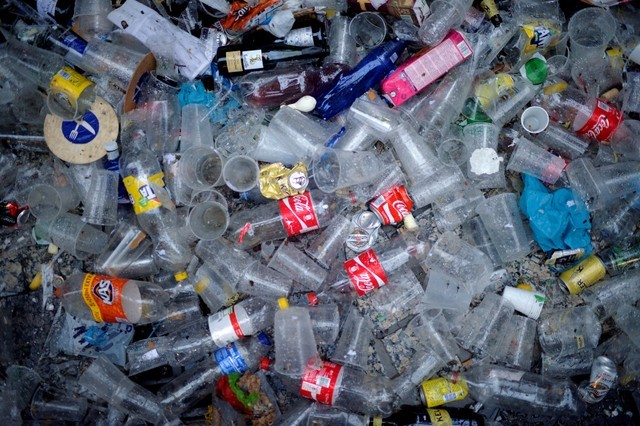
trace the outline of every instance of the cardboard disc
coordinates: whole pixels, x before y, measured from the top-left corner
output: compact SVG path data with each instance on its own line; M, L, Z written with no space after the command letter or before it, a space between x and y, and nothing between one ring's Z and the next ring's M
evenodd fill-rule
M154 56L150 53L147 53L143 58L134 72L127 88L124 99L123 110L126 113L136 108L135 98L142 75L156 69L156 61Z
M62 160L75 164L85 164L93 162L106 155L105 144L112 140L116 140L119 130L118 119L114 110L104 99L97 97L95 101L90 108L83 116L81 120L65 120L55 114L48 114L45 119L44 126L44 135L46 143L52 153Z

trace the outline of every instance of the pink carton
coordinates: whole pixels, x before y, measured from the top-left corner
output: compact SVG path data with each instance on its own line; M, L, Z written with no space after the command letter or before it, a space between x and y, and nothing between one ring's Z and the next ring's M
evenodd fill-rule
M413 58L403 64L382 81L381 85L384 96L395 106L399 106L427 86L435 81L447 72L471 56L474 51L459 31L452 30L440 44Z

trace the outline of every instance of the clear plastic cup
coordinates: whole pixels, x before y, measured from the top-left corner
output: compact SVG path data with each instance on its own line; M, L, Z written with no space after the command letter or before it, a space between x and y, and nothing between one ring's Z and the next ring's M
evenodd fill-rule
M242 155L236 155L226 159L226 160L222 170L222 175L227 187L237 192L245 192L250 190L258 185L260 172L258 162L250 157Z
M328 225L311 243L309 247L305 250L307 254L313 258L321 265L325 268L329 269L337 257L339 250L343 248L347 238L355 226L353 222L342 215L337 215Z
M467 220L462 226L462 234L464 239L472 245L487 254L495 266L499 266L502 262L488 232L479 216L475 216Z
M349 26L351 18L346 16L337 15L332 18L328 39L329 41L329 48L330 54L325 61L329 62L343 64L353 67L356 63L356 43L349 31Z
M88 223L107 226L113 226L117 224L118 190L120 175L116 172L105 170L97 170L92 173L91 184L86 202L84 206L84 210L82 220Z
M418 209L434 202L442 195L463 189L466 181L458 166L449 166L440 164L433 175L425 177L421 180L413 182L409 189L409 193L414 203L414 209Z
M589 306L578 306L555 310L551 311L548 315L540 319L538 326L538 333L540 345L545 353L552 357L559 357L569 355L584 350L591 350L597 346L601 334L602 328L596 316Z
M397 156L401 163L408 180L412 183L422 182L425 178L436 174L435 173L442 164L438 159L434 148L427 142L426 138L422 136L408 123L402 123L386 135L386 139L392 145Z
M202 240L214 240L221 237L225 232L229 223L229 214L226 206L214 201L208 201L197 204L191 208L188 218L188 225L195 236Z
M304 307L287 307L276 312L274 320L275 357L274 370L281 374L301 378L306 367L309 363L319 358L310 317L309 310Z
M320 266L302 251L298 249L286 239L273 254L268 266L292 278L296 282L302 285L312 291L317 291L327 277L327 271Z
M455 138L449 138L442 142L436 149L438 157L443 164L461 166L467 162L470 157L470 152L462 140Z
M471 217L475 215L475 209L478 203L484 199L484 194L480 190L473 188L466 188L465 190L444 194L433 203L434 218L437 226L441 231L452 231Z
M585 58L602 56L609 43L614 37L617 27L617 22L608 10L595 7L586 8L574 14L569 21L568 29L572 58Z
M516 194L510 193L505 193L493 196L481 202L476 209L487 231L491 238L491 240L503 263L507 263L521 258L527 255L531 250L523 221L518 206Z
M54 393L46 392L41 386L34 395L31 402L30 411L31 416L37 420L48 420L55 419L58 421L77 422L81 422L85 415L88 407L88 403L86 399L59 392Z
M519 138L515 149L508 164L507 169L530 175L545 182L553 184L558 180L566 165L563 159L547 151L524 138Z
M188 187L194 190L203 190L212 188L223 184L223 166L224 160L216 150L210 146L194 146L182 154L178 166L178 176L183 183Z
M458 314L462 314L466 313L473 298L473 296L470 292L465 283L462 282L448 273L441 270L437 267L431 267L428 276L422 304L428 309L439 309L452 311Z
M287 297L293 286L293 279L285 275L258 262L257 262L247 269L245 274L238 284L238 291L244 293L263 298L276 298Z
M35 231L38 236L53 243L61 249L67 251L79 259L85 259L91 254L100 254L105 250L108 239L107 235L101 231L84 222L80 216L68 213L62 213L50 221L38 220L35 227Z
M208 115L209 111L206 105L200 104L187 104L182 109L182 119L180 145L180 152L185 153L189 148L201 145L213 147L213 134Z
M512 315L507 324L504 334L504 339L497 351L496 359L510 367L526 371L530 370L532 365L534 348L536 340L536 321L529 318L517 315Z
M333 345L335 343L340 331L340 318L338 305L334 304L318 304L320 305L306 307L309 311L312 326L316 343L322 345Z
M562 127L552 122L545 130L538 134L531 140L553 150L564 158L571 160L575 159L584 154L589 144L589 142L582 139L576 135Z
M378 138L374 133L375 133L370 127L357 121L352 121L349 125L344 134L333 144L332 148L337 150L352 151L362 151L367 150L373 147Z
M507 325L514 312L514 308L509 302L493 293L487 293L481 303L469 312L464 319L460 330L456 337L456 339L463 348L475 354L480 358L485 358L489 356L494 357L499 351Z
M342 365L347 365L359 368L365 370L367 365L368 355L368 348L373 337L370 320L361 316L356 308L352 307L349 311L345 321L339 338L332 356L331 360Z
M364 151L356 152L335 150L330 148L326 148L318 153L312 164L312 172L314 180L318 188L323 192L330 193L342 188L374 180L380 173L383 168L383 165L374 152Z
M358 45L368 49L378 46L384 41L387 33L387 28L385 20L379 13L371 12L361 12L354 17L349 24L349 32L350 34Z
M37 218L43 220L50 220L61 214L78 206L80 202L80 198L71 184L67 184L54 186L46 184L38 184L33 186L29 194L27 202L31 213Z

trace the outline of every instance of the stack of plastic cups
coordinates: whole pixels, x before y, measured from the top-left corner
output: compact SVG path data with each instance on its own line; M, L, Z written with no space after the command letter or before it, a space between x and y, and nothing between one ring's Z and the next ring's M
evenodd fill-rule
M112 2L109 0L78 0L75 2L74 19L74 27L79 35L88 40L107 34L112 30L113 25L106 16L112 11Z
M604 208L617 197L621 197L634 191L640 186L640 162L627 162L603 166L596 168L588 158L578 158L567 165L566 173L572 189L581 199L590 212Z
M490 236L491 240L503 263L508 263L526 256L531 250L523 221L518 206L515 193L506 193L493 196L481 202L476 210L480 217L482 222Z
M516 143L516 148L513 153L509 162L507 169L532 176L544 182L553 184L558 180L566 165L563 159L534 144L525 138L519 138Z

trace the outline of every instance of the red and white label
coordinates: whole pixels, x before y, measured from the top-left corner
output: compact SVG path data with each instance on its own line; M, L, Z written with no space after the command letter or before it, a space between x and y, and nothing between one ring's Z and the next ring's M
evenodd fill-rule
M360 297L388 283L388 279L374 251L370 249L354 258L344 262L345 269L352 283L355 290Z
M319 229L319 223L310 193L307 191L302 194L288 197L279 201L280 212L282 221L288 236L293 236Z
M601 142L608 141L623 120L623 116L621 112L602 101L598 100L591 117L583 127L576 132L580 134L588 136Z
M335 389L340 386L342 378L343 372L342 366L326 361L320 361L313 359L306 366L302 379L300 391L300 395L324 404L332 405L338 394Z
M247 312L241 305L237 305L210 316L208 320L209 330L213 341L218 347L222 347L239 339L248 335L256 333L251 326ZM241 327L241 322L244 327Z
M403 186L396 186L383 193L372 201L369 206L371 211L375 213L384 225L395 224L401 222L405 217L409 215L413 206L412 202Z

